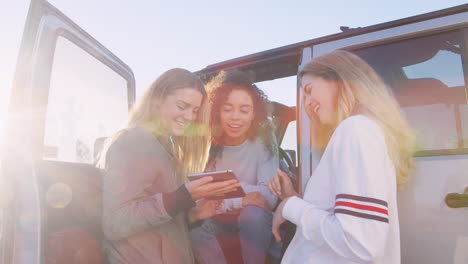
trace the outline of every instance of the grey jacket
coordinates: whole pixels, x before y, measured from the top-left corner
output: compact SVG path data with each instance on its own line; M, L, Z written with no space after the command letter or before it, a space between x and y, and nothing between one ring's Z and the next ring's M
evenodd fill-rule
M103 184L103 229L105 236L105 249L110 263L168 263L172 264L181 263L194 263L185 213L180 213L173 218L166 212L162 199L162 193L170 192L176 190L182 183L175 170L176 162L168 151L163 140L159 140L154 135L142 128L133 128L120 137L109 149L106 156L105 173Z

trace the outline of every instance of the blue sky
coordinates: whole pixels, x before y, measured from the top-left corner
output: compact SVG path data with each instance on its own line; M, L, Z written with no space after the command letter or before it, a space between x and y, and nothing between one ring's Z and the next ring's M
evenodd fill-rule
M339 32L339 26L362 27L467 3L466 0L441 0L437 1L417 0L410 1L406 0L380 1L371 0L343 1L332 0L324 1L244 1L168 1L146 0L134 1L112 0L49 0L53 4L118 56L132 68L136 76L137 96L150 84L157 75L172 67L181 67L195 71L213 63L301 41ZM2 37L0 44L0 135L2 134L7 100L13 77L20 40L29 4L29 0L0 0L2 7L0 11L0 30Z
M366 26L466 3L466 1L447 0L443 1L337 1L201 1L130 1L86 0L76 1L54 0L53 3L133 68L136 76L138 89L142 91L160 73L171 67L183 67L192 70L198 70L212 63L321 36L338 32L340 26Z

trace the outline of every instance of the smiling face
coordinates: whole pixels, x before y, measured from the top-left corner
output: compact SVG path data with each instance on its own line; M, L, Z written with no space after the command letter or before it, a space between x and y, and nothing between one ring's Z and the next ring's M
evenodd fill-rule
M225 103L221 106L220 117L220 122L223 132L223 143L226 145L238 145L243 143L247 139L249 130L255 117L253 102L253 100L247 91L241 90L232 90L229 95Z
M328 81L320 77L309 74L305 74L301 80L301 86L304 92L304 101L306 113L310 119L315 119L324 125L334 125L337 119L337 104L339 84L335 81Z
M161 118L164 129L171 135L178 136L182 136L186 127L188 126L190 122L195 120L196 118L203 99L202 93L192 88L182 88L174 91L173 93L166 96L155 110L160 118Z

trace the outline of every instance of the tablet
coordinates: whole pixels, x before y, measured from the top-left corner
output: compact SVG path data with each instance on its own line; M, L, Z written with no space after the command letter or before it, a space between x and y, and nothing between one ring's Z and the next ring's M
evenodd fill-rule
M190 181L196 180L205 177L210 176L213 178L213 182L225 181L230 180L237 179L233 171L231 170L226 170L224 171L220 171L210 172L195 174L191 174L187 176ZM243 197L245 196L245 193L241 186L236 189L237 190L227 193L220 197L216 197L208 198L213 200L218 199L225 199Z

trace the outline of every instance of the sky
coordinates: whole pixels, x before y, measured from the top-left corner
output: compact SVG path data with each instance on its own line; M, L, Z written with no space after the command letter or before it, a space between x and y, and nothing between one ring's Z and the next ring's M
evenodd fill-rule
M169 68L180 67L195 71L217 62L339 32L339 26L363 27L463 4L467 2L460 0L403 0L381 1L370 0L340 1L336 0L320 1L239 0L235 1L176 1L142 0L138 1L108 0L51 0L49 1L99 41L132 68L136 78L137 98L157 76ZM29 4L29 0L0 0L0 33L2 37L0 43L0 138L4 130L7 106L22 34Z

